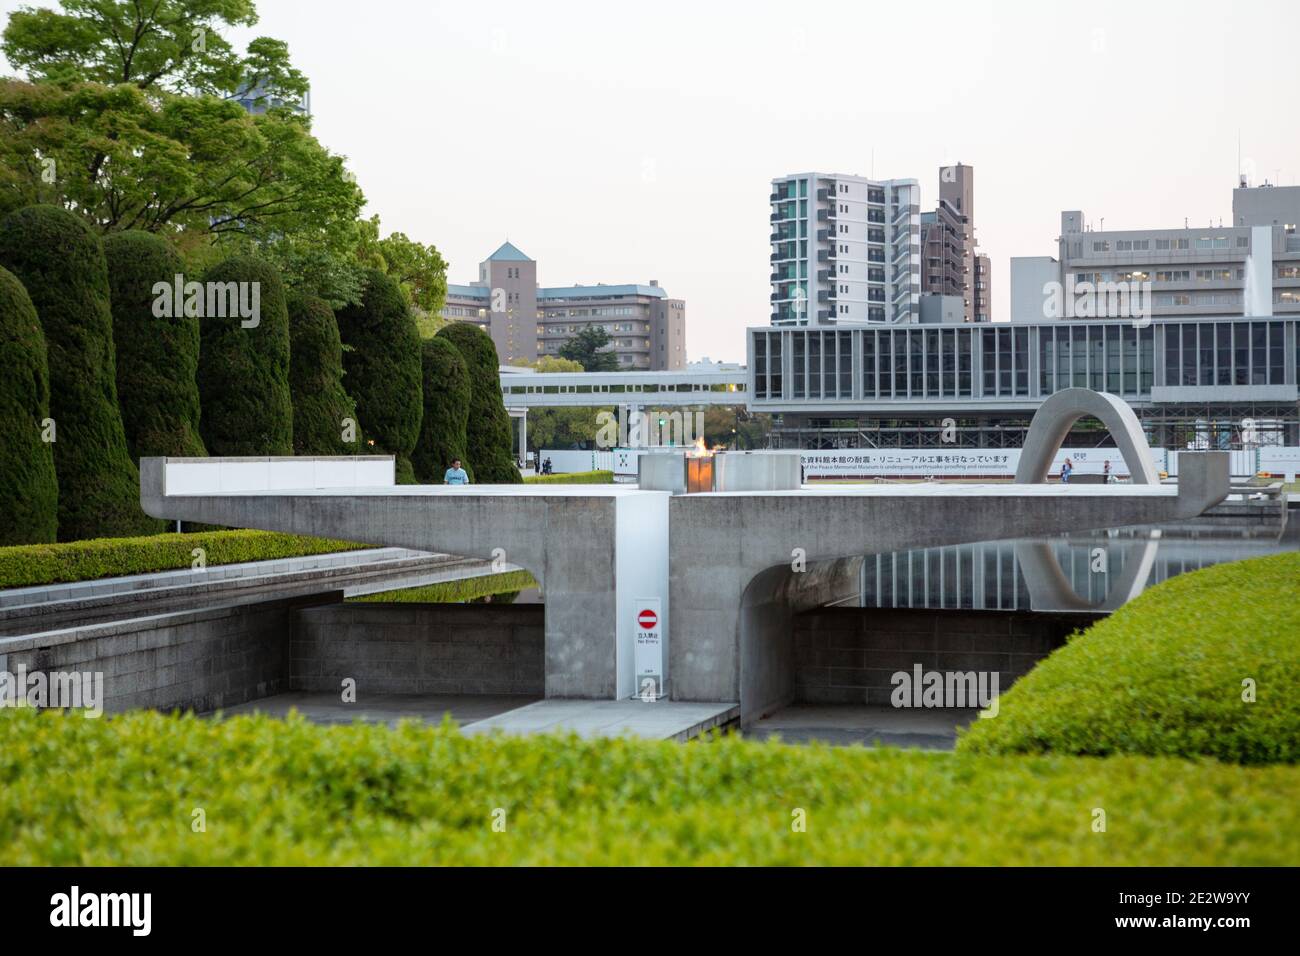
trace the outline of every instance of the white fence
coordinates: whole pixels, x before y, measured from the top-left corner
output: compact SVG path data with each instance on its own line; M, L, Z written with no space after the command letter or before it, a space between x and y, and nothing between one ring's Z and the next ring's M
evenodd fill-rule
M607 450L542 450L537 456L535 462L536 471L540 474L546 461L550 460L552 473L571 473L613 469L614 452Z

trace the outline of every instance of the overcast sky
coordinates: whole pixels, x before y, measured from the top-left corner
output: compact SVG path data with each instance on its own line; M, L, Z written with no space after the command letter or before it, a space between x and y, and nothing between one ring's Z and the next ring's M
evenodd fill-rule
M1048 0L929 0L925 3L783 2L498 0L454 3L434 0L258 0L260 25L235 40L266 34L288 41L293 60L311 79L314 132L327 147L346 156L383 227L438 246L450 264L450 282L471 282L478 262L507 237L535 260L542 285L660 281L670 295L686 299L689 358L744 359L744 328L769 319L769 180L786 173L813 170L920 180L924 209L935 203L939 165L960 161L976 167L976 236L993 261L995 318L1007 318L1009 256L1054 254L1061 209L1078 208L1108 228L1151 228L1228 221L1239 152L1258 178L1293 185L1300 174L1300 67L1296 57L1300 7L1295 0L1053 3Z

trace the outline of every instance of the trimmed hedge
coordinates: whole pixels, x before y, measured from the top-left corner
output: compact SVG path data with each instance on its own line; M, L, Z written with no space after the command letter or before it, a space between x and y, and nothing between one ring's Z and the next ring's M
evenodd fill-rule
M77 215L56 206L38 205L17 210L0 221L0 262L23 283L44 329L50 376L50 416L56 425L53 455L58 483L58 539L65 540L148 533L164 527L162 523L145 515L139 506L139 477L128 451L117 395L115 355L106 263L100 240Z
M153 233L129 231L108 235L103 242L109 277L117 367L116 382L128 449L136 464L141 457L202 457L207 454L200 436L200 406L197 382L200 331L198 319L173 306L171 316L155 315L156 282L173 286L175 276L184 272L181 258L168 242Z
M536 580L526 571L519 570L453 580L426 585L379 592L347 599L349 601L367 603L461 603L488 596L496 596L538 587Z
M513 438L509 418L505 410L500 385L498 355L489 335L471 322L452 322L438 332L436 338L444 338L456 347L468 365L471 387L471 401L467 427L467 460L473 464L476 482L482 484L518 483L522 480L513 455Z
M613 472L608 470L597 470L595 471L527 476L523 478L523 483L536 484L608 484L613 482Z
M959 739L958 750L972 753L1132 754L1202 756L1248 764L1300 761L1300 551L1203 568L1166 580L1069 641L1002 695L997 718L976 721ZM1243 701L1246 679L1254 682L1256 702Z
M317 725L262 716L217 720L142 712L99 719L6 708L0 724L0 865L453 865L520 864L869 865L1289 865L1300 859L1300 767L1247 768L1152 758L986 757L757 742L731 737L693 745L630 739L583 740L573 736L462 735L449 726ZM1094 808L1107 811L1107 832L1092 832ZM205 810L206 832L192 832L193 809ZM806 813L806 832L791 832L798 810Z
M423 383L423 412L419 439L411 458L417 482L428 484L440 484L447 469L453 460L460 459L472 484L475 480L474 472L466 454L466 439L471 397L471 389L468 367L456 347L449 340L435 337L424 340L421 344Z
M0 545L55 541L58 527L58 489L51 443L42 439L43 423L48 417L50 393L46 343L37 314L25 289L13 274L0 267L0 437L0 487L5 497L0 512Z
M416 326L398 284L384 273L373 269L365 270L365 286L361 304L344 307L336 316L343 345L347 347L343 358L347 387L354 400L366 437L376 444L367 453L395 455L397 482L412 484L415 480L410 457L419 439L423 403L421 343Z
M293 415L289 384L289 330L283 283L274 265L252 256L236 256L216 265L204 276L207 283L258 283L260 310L257 325L245 328L239 315L204 315L200 321L201 347L197 378L202 406L201 431L204 444L211 456L292 456Z
M194 560L192 548L204 548L208 566L285 558L370 548L374 545L254 530L233 530L183 534L171 533L143 537L89 540L49 545L26 545L0 548L0 589L72 582L189 568Z
M296 455L342 455L359 453L365 447L359 425L354 426L354 441L344 441L344 419L358 420L355 402L346 392L343 382L343 349L335 315L328 303L315 296L291 295L288 302L290 338L290 387L293 415L293 448Z

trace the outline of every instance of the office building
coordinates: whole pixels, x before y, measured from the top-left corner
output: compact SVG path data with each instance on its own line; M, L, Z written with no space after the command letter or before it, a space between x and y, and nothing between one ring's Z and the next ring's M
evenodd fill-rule
M489 332L503 364L531 362L542 356L558 356L563 345L586 327L599 326L608 333L620 370L671 370L685 368L686 360L684 300L670 298L654 279L647 284L587 285L540 287L537 282L537 263L508 241L480 264L478 280L468 285L449 284L443 317L452 321L472 321Z
M1187 317L1140 324L1124 319L1037 320L1033 322L838 329L757 327L749 329L747 394L750 412L774 414L773 447L799 448L934 447L989 448L1020 447L1032 416L1044 398L1063 388L1078 387L1117 394L1134 408L1153 446L1229 448L1300 444L1300 412L1297 371L1300 366L1300 315Z
M1097 290L1096 306L1106 308L1105 290L1117 283L1149 283L1150 314L1153 319L1188 316L1289 315L1300 313L1300 235L1296 231L1300 218L1300 187L1249 186L1244 183L1233 191L1231 221L1199 227L1135 230L1095 229L1080 210L1061 213L1061 234L1057 242L1057 257L1018 257L1011 260L1011 321L1030 322L1061 316L1044 288L1046 283ZM1107 317L1095 308L1093 317Z

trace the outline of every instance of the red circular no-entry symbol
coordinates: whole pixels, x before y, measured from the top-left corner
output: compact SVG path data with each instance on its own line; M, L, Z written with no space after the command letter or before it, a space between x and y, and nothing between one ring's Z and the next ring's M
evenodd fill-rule
M638 623L644 629L651 629L656 626L658 619L657 615L652 609L643 609L638 616Z

